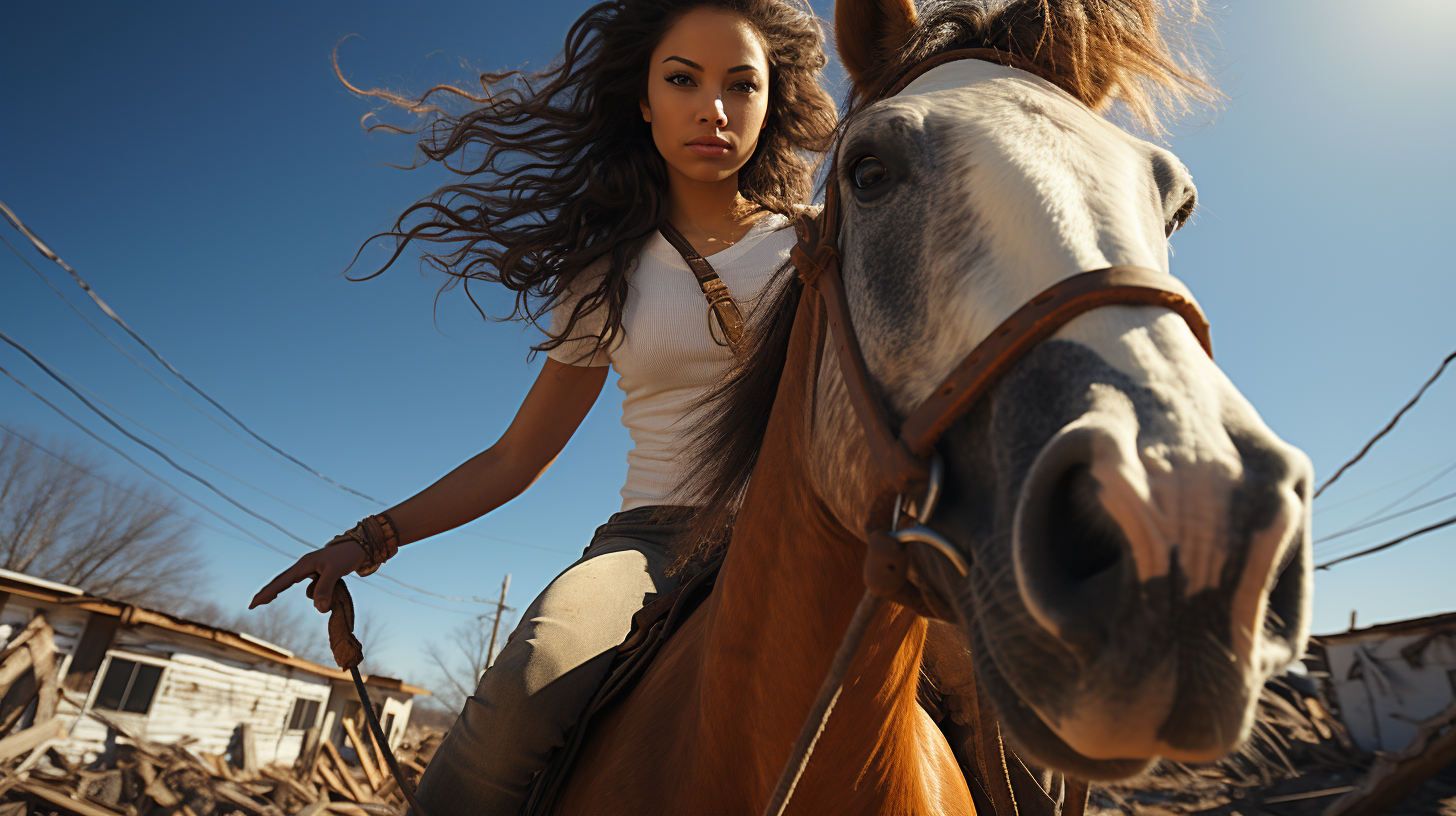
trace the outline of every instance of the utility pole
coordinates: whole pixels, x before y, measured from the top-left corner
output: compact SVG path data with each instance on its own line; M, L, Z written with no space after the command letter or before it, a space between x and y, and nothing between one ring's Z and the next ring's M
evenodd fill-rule
M505 604L506 596L512 575L506 574L503 581L500 596L494 618L486 661L486 669L492 664L495 656L495 649L500 622L504 612L508 609Z

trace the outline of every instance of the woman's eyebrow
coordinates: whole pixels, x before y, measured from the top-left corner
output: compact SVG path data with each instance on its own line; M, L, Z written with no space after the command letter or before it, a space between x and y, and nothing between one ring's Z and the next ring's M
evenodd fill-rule
M686 58L678 56L668 56L662 62L675 61L680 62L696 70L703 71L703 67L697 63ZM744 64L728 69L726 73L735 73L751 71L757 71L757 67L750 64Z

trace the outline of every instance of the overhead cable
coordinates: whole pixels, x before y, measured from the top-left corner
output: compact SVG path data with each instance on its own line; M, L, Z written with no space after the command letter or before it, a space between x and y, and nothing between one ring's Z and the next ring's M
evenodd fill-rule
M183 498L241 531L259 544L269 549L291 557L299 557L295 554L282 549L253 534L245 528L194 498L143 465L116 446L98 435L27 385L1 365L0 372L85 433L108 448L139 469L176 493Z
M1314 495L1316 499L1348 469L1363 458L1374 445L1384 436L1392 430L1403 415L1413 407L1426 391L1442 374L1446 368L1456 357L1455 351L1444 358L1437 370L1421 387L1414 396L1395 415L1386 426L1367 442L1355 456L1343 465L1317 489Z
M17 349L58 383L64 387L93 412L126 437L148 449L176 470L191 478L243 512L273 527L290 538L311 548L315 546L312 542L292 532L275 521L253 510L230 496L207 480L179 464L157 448L126 429L90 401L47 364L23 346L0 331L0 339Z
M340 483L315 470L258 434L182 374L122 320L78 274L27 227L10 208L0 201L0 211L16 230L22 233L41 254L68 272L104 313L120 326L135 340L175 376L210 403L250 435L307 472L344 490L376 503L383 503L366 494Z
M1332 534L1317 539L1312 543L1316 545L1393 520L1418 511L1456 498L1456 493L1450 493L1430 501L1374 520L1359 523Z
M0 423L0 429L51 457L103 484L119 490L126 489L57 453L10 427ZM170 488L189 501L236 527L234 523L192 498L130 458L120 451L94 435L89 435L103 443L153 478ZM192 518L191 522L220 535L252 545L260 543L278 553L295 558L294 554L275 547L241 527L237 528L255 540L243 539L229 532L212 527ZM371 583L366 580L363 584L390 595L417 604L458 614L475 614L468 611L453 609L406 596ZM22 383L1 366L0 372L5 374L58 413L89 434L86 428ZM417 590L449 600L457 600L471 602L477 599L459 599L441 595L423 590ZM170 510L169 506L138 496L139 500ZM388 577L378 573L378 577Z
M170 383L163 379L115 341L112 337L103 330L48 278L13 246L4 236L0 234L0 241L43 282L59 297L89 326L109 344L129 360L154 381L171 392L192 409L230 435L277 463L287 467L289 463L267 448L261 447L251 438L241 435L231 426L223 422L181 393Z
M1438 530L1456 523L1456 516L1452 517L1367 549L1326 562L1317 566L1316 569L1325 570L1340 563L1382 551L1419 536Z

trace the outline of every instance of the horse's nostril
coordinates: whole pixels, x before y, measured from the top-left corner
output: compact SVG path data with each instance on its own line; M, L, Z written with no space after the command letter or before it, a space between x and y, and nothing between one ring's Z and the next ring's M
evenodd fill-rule
M1093 476L1088 463L1074 459L1060 471L1044 470L1044 481L1029 491L1027 503L1022 507L1016 545L1021 594L1031 613L1083 659L1093 660L1106 643L1113 624L1129 593L1128 583L1136 571L1131 566L1131 548L1125 533L1104 507L1099 496L1102 487Z
M1047 568L1058 572L1070 589L1114 567L1123 556L1128 542L1121 529L1105 510L1098 497L1099 486L1087 464L1073 466L1058 480L1049 497L1047 527Z
M1266 637L1280 642L1291 650L1290 659L1297 657L1302 645L1302 631L1307 615L1305 611L1308 586L1306 569L1301 556L1301 547L1292 547L1286 563L1282 566L1269 593L1264 625Z

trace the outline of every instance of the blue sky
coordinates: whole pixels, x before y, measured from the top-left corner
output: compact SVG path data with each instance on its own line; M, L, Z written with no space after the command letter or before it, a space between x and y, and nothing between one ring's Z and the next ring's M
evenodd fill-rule
M444 178L434 169L403 173L384 164L411 162L409 138L364 135L357 122L372 106L347 92L331 74L329 51L347 33L340 60L354 83L417 91L439 81L469 82L480 69L545 66L585 3L542 0L528 4L367 2L223 4L11 4L0 32L0 196L178 368L264 436L324 473L392 505L493 442L513 414L540 364L525 362L534 334L517 324L485 324L457 291L434 301L441 279L404 263L370 283L348 283L339 274L363 240ZM1222 111L1180 124L1168 144L1192 170L1203 207L1175 242L1174 268L1211 315L1219 363L1278 433L1310 454L1323 479L1387 420L1456 345L1449 233L1456 165L1448 145L1456 123L1446 79L1456 73L1456 55L1443 40L1456 22L1456 6L1442 0L1237 2L1214 11L1219 35L1209 41L1218 83L1230 98ZM162 389L93 332L11 252L0 246L0 328L77 381L181 446L289 504L184 459L238 499L309 540L324 541L374 507L260 454ZM629 438L619 424L621 392L610 386L559 461L527 494L467 528L408 548L385 572L447 596L493 596L511 572L511 602L522 606L589 541L592 529L617 509ZM1353 609L1363 624L1456 609L1456 528L1317 574L1315 631L1343 630ZM1456 465L1456 373L1436 385L1394 433L1315 505L1317 538L1359 522ZM385 638L372 646L390 673L427 680L421 644L486 608L428 597L382 584L423 604L356 587L356 601L389 621ZM241 611L256 588L289 563L198 511L207 597ZM115 477L143 477L6 380L0 382L0 422L46 438L76 438ZM167 467L98 421L7 346L0 363L157 472ZM1456 513L1453 500L1317 547L1319 559L1383 540ZM132 352L147 360L70 282L4 225L1 235ZM164 474L193 496L284 549L303 548L172 473ZM1447 474L1394 510L1456 492L1456 473Z

